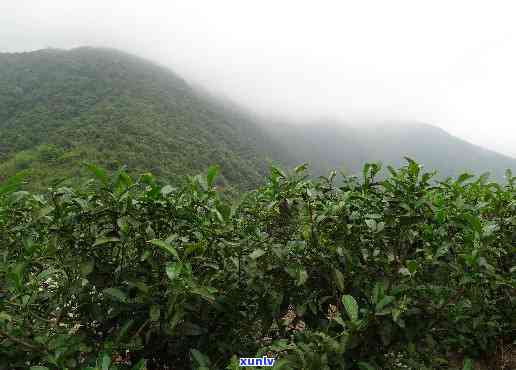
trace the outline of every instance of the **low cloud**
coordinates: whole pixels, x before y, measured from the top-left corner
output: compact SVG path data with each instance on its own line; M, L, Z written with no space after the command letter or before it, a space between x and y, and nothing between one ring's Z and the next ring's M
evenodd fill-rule
M80 3L61 0L49 1L4 0L0 5L0 51L23 51L49 47L68 48L85 45L115 47L147 57L172 68L186 79L213 91L227 96L250 109L263 114L284 115L302 121L329 116L348 121L364 122L388 120L421 121L431 123L472 142L516 157L516 113L513 107L513 88L516 84L516 26L513 21L514 5L509 1L495 3L468 1L437 1L429 2L397 1L328 2L314 1L261 1L257 2L229 1L108 1L92 0Z

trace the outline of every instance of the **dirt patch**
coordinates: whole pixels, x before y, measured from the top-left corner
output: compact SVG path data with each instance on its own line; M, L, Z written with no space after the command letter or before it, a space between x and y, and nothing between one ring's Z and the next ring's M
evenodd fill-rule
M474 361L474 370L516 370L516 345L512 344L504 344L502 341L498 346L497 350L492 356L487 356L483 359ZM449 363L452 368L463 369L464 359L463 354L453 353L448 356Z
M516 370L516 345L512 344L505 345L501 342L499 346L494 361L493 366L497 366L492 368L498 370Z

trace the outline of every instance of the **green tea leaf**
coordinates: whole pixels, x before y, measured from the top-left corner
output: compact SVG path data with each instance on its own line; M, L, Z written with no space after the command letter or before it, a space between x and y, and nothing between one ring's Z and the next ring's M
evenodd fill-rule
M393 296L385 296L376 304L375 309L376 312L380 312L384 307L392 303L395 299L395 297Z
M257 259L265 254L265 251L262 249L255 249L249 256L250 258L254 260Z
M173 281L178 277L180 276L182 269L183 271L183 266L182 264L178 262L173 262L175 263L169 263L166 267L166 273L170 280Z
M146 360L144 359L142 359L136 363L131 369L132 370L146 370Z
M466 358L464 361L463 370L472 370L474 369L474 365L473 360L469 359L471 358Z
M210 361L208 357L196 349L191 349L190 351L195 362L197 366L205 369L209 369L210 363Z
M192 293L200 296L206 300L210 302L214 302L215 298L212 294L217 291L214 289L206 287L201 287L197 286L197 287L190 288Z
M111 363L111 359L109 355L105 354L102 356L101 363L101 369L104 370L109 370L110 365Z
M342 302L344 306L346 312L351 321L356 321L358 318L358 308L359 310L358 304L354 297L350 295L344 295L342 298Z
M377 282L374 287L373 290L371 298L371 303L376 304L383 298L384 294L384 284L381 282Z
M175 257L179 260L181 260L177 251L171 244L165 241L160 240L156 239L154 239L147 242L151 244L157 246L171 255Z
M99 180L103 183L107 183L108 179L107 172L102 168L96 165L91 163L87 163L86 166L89 171Z
M94 269L94 260L84 261L80 266L81 275L86 276L92 273Z
M117 288L107 288L103 290L103 292L104 294L121 302L126 302L127 300L127 296L124 292Z
M97 238L93 246L97 246L112 242L117 242L121 240L117 237L100 237L102 238Z
M174 188L170 185L165 185L162 189L161 187L161 191L160 191L163 196L166 196L170 194L174 191Z
M344 276L340 270L336 269L334 269L334 280L337 287L341 292L344 292L345 290Z
M369 364L370 363L362 362L358 362L357 365L360 370L376 370L376 368Z
M219 171L219 167L215 165L211 166L210 166L207 172L206 180L208 187L212 188L213 182Z
M458 177L457 182L459 184L461 184L466 181L470 179L475 177L474 175L467 173L463 173Z

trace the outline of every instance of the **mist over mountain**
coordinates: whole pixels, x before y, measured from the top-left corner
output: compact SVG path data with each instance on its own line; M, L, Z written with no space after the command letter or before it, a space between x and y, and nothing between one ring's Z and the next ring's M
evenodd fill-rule
M125 165L132 174L150 171L161 178L174 182L178 175L199 173L214 163L221 167L221 183L244 188L257 185L272 159L289 168L307 161L315 175L327 174L333 168L349 173L357 172L366 161L381 161L386 164L399 165L407 155L424 165L426 170L438 170L443 176L455 176L465 171L477 173L490 172L500 180L507 168L516 170L516 160L473 145L450 135L441 129L425 124L406 124L395 122L379 125L355 125L334 120L323 120L305 123L279 119L264 119L250 113L228 100L210 94L200 88L191 86L175 73L166 68L132 55L112 49L84 47L68 50L48 49L25 53L0 54L0 176L4 178L21 171L27 172L38 186L49 185L60 178L74 176L78 181L84 175L83 162L96 163L112 171Z
M358 125L329 119L299 124L271 124L267 126L269 131L285 145L285 149L291 157L308 159L317 174L324 174L330 169L339 169L349 174L359 172L364 163L379 161L385 166L390 165L396 167L402 165L405 161L404 157L409 157L423 165L426 171L437 171L440 177L455 176L464 172L479 174L489 172L492 178L502 180L507 169L516 170L516 159L486 149L472 144L451 135L439 127L417 122L389 122Z

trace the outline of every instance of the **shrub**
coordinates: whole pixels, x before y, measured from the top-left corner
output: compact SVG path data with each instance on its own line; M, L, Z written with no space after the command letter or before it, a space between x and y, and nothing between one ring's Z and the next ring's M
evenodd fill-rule
M218 170L212 166L204 176L189 177L182 187L161 186L147 173L135 181L121 170L110 176L102 169L90 166L96 178L77 188L54 188L43 194L12 190L12 182L0 189L0 369L88 368L92 369L238 368L237 357L277 356L276 368L309 369L425 369L445 368L448 354L478 358L494 352L499 342L512 343L516 338L516 178L508 171L505 185L466 175L438 182L411 160L401 169L389 168L390 177L376 181L380 165L366 164L361 178L346 177L336 185L334 175L314 181L307 178L304 165L287 175L273 166L265 186L241 196L238 202L219 195L213 182Z

